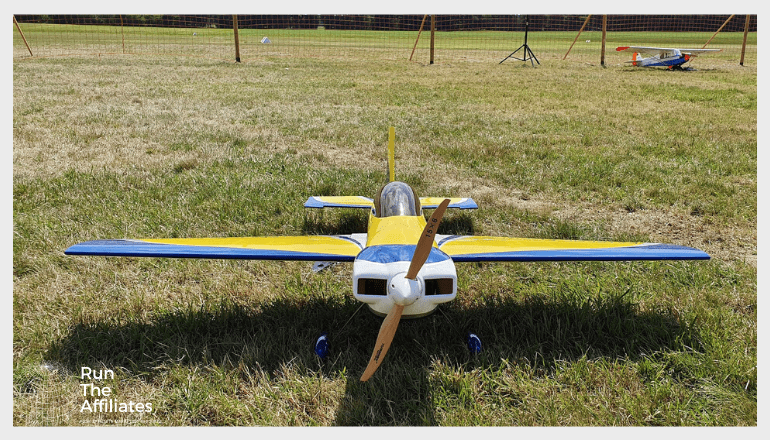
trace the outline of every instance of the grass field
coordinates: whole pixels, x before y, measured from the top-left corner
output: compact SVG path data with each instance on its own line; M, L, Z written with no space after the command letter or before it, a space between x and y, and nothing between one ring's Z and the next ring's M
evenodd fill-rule
M18 425L757 425L757 69L714 58L698 58L695 71L681 72L548 60L536 69L525 63L420 63L290 58L266 58L241 64L187 58L106 56L34 59L13 64L13 422ZM365 213L348 210L306 212L301 206L309 195L372 195L384 182L387 129L396 126L397 177L413 185L421 196L472 196L481 208L471 213L448 212L439 232L533 237L655 241L695 246L713 255L709 262L460 264L458 298L427 318L402 322L383 366L367 384L358 380L369 358L381 321L353 300L350 285L351 265L341 264L314 275L308 263L64 257L63 250L77 242L98 238L181 237L351 233L365 230ZM110 387L117 402L152 403L152 413L82 412L81 367L114 370L115 377L96 384ZM322 331L329 331L333 353L321 362L311 350ZM462 338L469 329L480 335L485 350L470 356Z

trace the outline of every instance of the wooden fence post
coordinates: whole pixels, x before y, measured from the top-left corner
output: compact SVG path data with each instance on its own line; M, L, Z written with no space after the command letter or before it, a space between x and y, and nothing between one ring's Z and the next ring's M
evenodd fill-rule
M726 20L703 46L702 48L705 48L716 36L724 27L734 16L734 14L733 14Z
M20 28L16 19L15 18L15 14L13 17L13 21L18 31L22 38L22 39L30 54L30 56L34 56L28 43L23 33Z
M749 30L750 20L751 16L750 15L746 15L744 31L742 47L741 53L740 64L743 67L746 45L747 41L747 37Z
M235 51L235 61L239 63L241 61L240 58L239 37L238 30L237 15L233 15L233 29L234 33Z
M606 37L607 19L607 15L603 15L602 24L602 32L601 55L601 66L605 68L605 55Z
M431 27L430 48L430 65L434 64L434 45L435 23L435 15L431 15Z
M417 45L426 19L427 17L427 13L423 18L416 39L412 52L409 58L409 61L411 61Z
M564 61L568 55L587 24L589 21L591 17L590 13L584 22L575 38L572 43L570 47L563 58Z

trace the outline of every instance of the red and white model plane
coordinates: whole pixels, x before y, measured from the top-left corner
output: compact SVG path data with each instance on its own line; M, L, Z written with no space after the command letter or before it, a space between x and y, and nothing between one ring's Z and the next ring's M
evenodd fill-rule
M687 49L667 48L636 46L622 46L617 48L616 51L633 51L632 61L626 61L634 66L649 67L667 67L670 69L683 69L682 65L690 61L694 57L703 53L721 51L721 49ZM646 59L641 54L648 55Z

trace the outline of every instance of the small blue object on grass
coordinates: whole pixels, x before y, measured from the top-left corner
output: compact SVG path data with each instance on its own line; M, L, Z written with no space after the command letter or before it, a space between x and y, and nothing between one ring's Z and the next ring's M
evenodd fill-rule
M328 354L329 349L329 345L327 337L327 333L324 332L316 341L314 350L317 355L323 360Z
M472 333L468 333L466 340L469 351L474 354L478 354L482 349L482 345L480 339L476 334Z

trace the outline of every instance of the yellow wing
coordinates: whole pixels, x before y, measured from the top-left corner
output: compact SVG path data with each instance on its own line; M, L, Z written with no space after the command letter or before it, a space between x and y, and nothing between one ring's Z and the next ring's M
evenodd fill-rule
M64 252L69 255L129 256L140 257L204 258L231 259L280 260L335 261L353 261L363 247L361 240L365 240L365 234L332 236L293 236L226 238L189 238L177 239L105 240L90 241L74 245Z
M635 260L675 260L710 259L709 255L700 250L683 246L652 243L613 242L516 238L481 236L443 236L438 239L438 247L456 262L501 261L612 261Z

